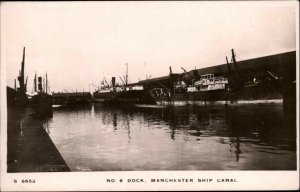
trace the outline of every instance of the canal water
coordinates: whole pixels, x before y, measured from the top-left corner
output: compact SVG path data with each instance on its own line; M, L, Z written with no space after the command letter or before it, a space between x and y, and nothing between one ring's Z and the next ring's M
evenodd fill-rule
M73 171L111 171L144 170L296 170L296 126L293 120L284 114L282 105L253 105L237 106L201 107L184 106L176 107L144 106L121 106L115 107L98 104L94 104L82 107L54 108L53 117L44 122L44 127L69 167Z

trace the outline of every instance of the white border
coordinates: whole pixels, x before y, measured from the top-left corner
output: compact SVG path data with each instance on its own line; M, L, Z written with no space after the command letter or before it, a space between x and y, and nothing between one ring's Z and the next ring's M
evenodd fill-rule
M146 190L284 190L292 190L299 189L299 119L297 119L297 171L142 171L102 172L80 172L58 173L6 173L6 163L7 143L6 123L7 119L6 106L6 77L5 52L4 45L6 44L2 26L4 25L1 21L1 135L1 190L18 191L38 191L42 190L49 191L60 190L60 191L83 190ZM196 182L190 183L162 183L158 184L149 182L151 178L181 178L192 179L195 181L199 178L204 179L206 178L215 180L212 182L206 182L200 183ZM299 2L294 1L296 9L296 21L297 49L296 53L297 57L297 84L299 80ZM105 179L132 179L134 178L143 178L147 183L108 183ZM15 178L19 181L23 179L33 179L37 182L33 184L12 183ZM217 178L232 178L238 181L234 183L221 183L217 182ZM297 86L297 114L299 114L299 84Z

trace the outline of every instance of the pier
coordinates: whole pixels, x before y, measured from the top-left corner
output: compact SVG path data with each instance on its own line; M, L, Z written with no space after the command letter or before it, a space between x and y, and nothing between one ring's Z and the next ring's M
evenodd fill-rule
M68 166L50 138L45 125L48 117L40 118L42 117L36 117L33 110L29 107L24 108L8 108L8 123L7 130L8 138L7 143L8 147L7 160L7 172L51 172L55 171L60 172L70 171Z

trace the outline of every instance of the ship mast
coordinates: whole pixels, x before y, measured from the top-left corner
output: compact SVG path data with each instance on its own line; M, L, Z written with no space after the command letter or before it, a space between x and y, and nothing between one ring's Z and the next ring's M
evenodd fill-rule
M46 73L46 88L45 86L46 90L46 94L48 91L48 85L47 72Z
M21 70L19 74L18 80L20 85L20 93L22 94L24 93L25 95L25 89L24 78L24 74L25 58L25 46L23 49L23 56L21 64Z
M43 87L42 90L44 93L45 91L45 76L43 76L42 81L43 85L41 86Z
M124 64L126 65L126 88L128 84L128 63Z
M24 84L24 88L25 94L27 92L27 88L28 76L26 78L26 83Z
M24 77L25 73L24 75L25 60L25 46L23 49L23 57L22 62L21 66L22 64L21 69L21 81L22 85L20 86L22 86L21 91L24 92L25 92Z
M34 92L37 92L37 74L35 72L34 85Z
M240 79L239 76L238 72L239 73L237 66L236 59L236 55L234 51L234 49L231 50L232 54L232 61L234 65L235 71L235 76L237 83L237 85L238 89L241 85Z
M232 54L232 59L236 72L238 69L236 64L236 60L235 55L236 57L234 50L234 49L231 50Z
M228 69L228 72L231 73L230 66L230 64L229 64L227 56L226 57L226 61Z

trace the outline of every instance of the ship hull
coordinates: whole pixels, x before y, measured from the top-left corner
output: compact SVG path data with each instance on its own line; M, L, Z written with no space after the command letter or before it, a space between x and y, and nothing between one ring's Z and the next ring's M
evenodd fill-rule
M93 94L94 98L95 103L96 102L112 103L119 104L117 103L128 104L154 104L156 103L154 99L150 96L148 92L144 90L128 90L130 91L112 92L95 93Z
M52 109L53 99L51 95L44 93L40 93L32 97L31 104L32 102L32 106L36 114L41 115L52 114Z

